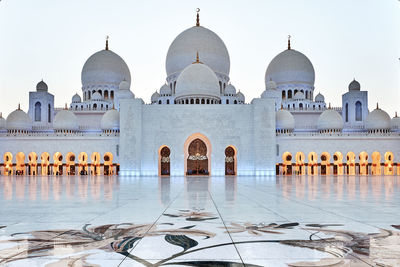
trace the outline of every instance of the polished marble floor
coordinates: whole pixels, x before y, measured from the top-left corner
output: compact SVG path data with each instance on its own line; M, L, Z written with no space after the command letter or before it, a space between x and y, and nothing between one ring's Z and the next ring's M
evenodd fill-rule
M383 176L365 177L304 176L300 177L178 177L169 178L147 177L46 177L0 176L0 265L9 266L195 266L296 266L400 266L400 177Z

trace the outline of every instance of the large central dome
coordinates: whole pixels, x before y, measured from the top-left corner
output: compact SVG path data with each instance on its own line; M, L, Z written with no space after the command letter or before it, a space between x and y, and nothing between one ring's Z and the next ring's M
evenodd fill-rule
M131 77L129 69L126 63L120 56L115 53L111 51L106 49L95 53L87 60L83 67L81 76L82 86L84 89L90 86L96 86L113 85L118 87L122 80L126 80L130 86L131 81Z
M184 31L176 37L170 46L167 54L166 63L166 70L168 76L175 73L179 73L189 65L193 63L193 57L198 52L201 56L202 62L211 68L214 72L228 76L229 76L230 66L230 60L227 48L224 43L217 34L210 30L201 26L194 26Z
M314 85L315 77L315 73L314 68L310 60L302 53L292 49L287 49L276 56L270 63L267 69L265 77L265 81L266 83L271 80L277 83L277 85L291 83L291 84L302 83L308 84L312 86Z

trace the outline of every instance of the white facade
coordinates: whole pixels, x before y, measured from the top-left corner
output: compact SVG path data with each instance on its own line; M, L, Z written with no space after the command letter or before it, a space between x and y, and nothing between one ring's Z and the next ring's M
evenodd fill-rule
M63 108L54 108L54 98L43 81L38 83L35 91L29 92L29 109L27 114L19 108L8 116L6 120L0 116L0 174L98 174L104 171L109 174L140 175L269 175L277 173L284 174L329 174L400 174L400 120L397 116L391 119L387 113L377 107L374 111L368 112L368 91L362 91L359 83L353 80L342 96L342 107L327 107L324 96L319 93L314 97L315 70L310 60L303 54L291 48L290 39L287 49L277 55L268 65L265 76L265 90L260 93L261 97L246 103L244 94L230 83L230 62L228 50L222 40L212 31L201 26L198 19L196 25L184 31L171 44L166 57L166 81L148 102L138 98L130 91L131 77L129 67L120 56L108 49L108 40L105 48L89 57L82 69L82 95L74 94L70 105Z

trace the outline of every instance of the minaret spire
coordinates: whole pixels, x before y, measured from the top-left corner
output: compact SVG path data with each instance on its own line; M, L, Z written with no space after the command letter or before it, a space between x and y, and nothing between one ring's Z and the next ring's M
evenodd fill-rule
M199 16L200 8L197 8L196 11L197 13L196 26L200 26L200 20Z
M107 34L106 39L106 45L105 50L109 50L109 44L108 43L109 37Z
M291 35L288 35L288 50L291 50L291 43L290 38L291 40Z

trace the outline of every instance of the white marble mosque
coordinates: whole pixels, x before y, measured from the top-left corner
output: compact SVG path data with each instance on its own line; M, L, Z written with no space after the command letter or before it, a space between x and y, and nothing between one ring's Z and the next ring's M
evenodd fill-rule
M348 88L338 88L338 92L342 92L342 107L331 107L314 86L315 71L309 57L292 48L289 37L287 45L270 63L266 62L265 89L260 91L260 97L246 101L245 96L246 89L237 90L230 76L230 59L227 47L217 34L201 25L198 13L196 25L185 30L175 38L168 50L166 60L166 80L148 101L137 98L131 90L131 72L124 59L110 49L107 40L105 49L92 54L83 66L81 75L82 93L73 95L70 105L55 108L52 87L40 80L35 89L29 93L29 106L26 112L20 106L5 118L0 116L0 175L49 175L100 174L180 176L187 175L240 175L345 174L400 175L400 117L391 117L377 104L374 110L368 110L368 91L355 80L350 82Z

